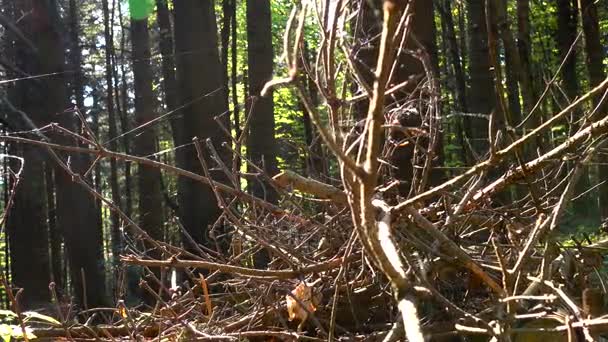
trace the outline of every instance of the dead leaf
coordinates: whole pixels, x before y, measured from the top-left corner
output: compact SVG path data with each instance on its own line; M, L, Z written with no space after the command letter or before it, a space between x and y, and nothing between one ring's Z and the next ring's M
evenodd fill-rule
M211 315L213 308L212 310L212 305L209 294L207 281L203 275L204 274L199 274L200 278L201 285L203 292L208 316L209 315Z
M303 322L308 318L308 312L312 312L316 311L316 307L312 302L312 288L304 282L300 282L291 293L294 296L286 295L287 308L289 317L288 316L289 321L297 319ZM293 297L298 299L302 303L306 309L303 308Z

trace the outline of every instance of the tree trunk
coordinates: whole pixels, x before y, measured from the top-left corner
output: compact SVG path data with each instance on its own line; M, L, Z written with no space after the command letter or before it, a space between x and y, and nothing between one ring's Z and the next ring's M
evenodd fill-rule
M536 93L533 80L531 61L531 55L532 49L531 45L530 22L530 11L529 0L517 0L517 24L518 28L517 41L517 47L519 54L520 67L521 77L526 79L525 81L521 81L522 85L523 105L524 113L529 114L536 101ZM527 127L536 127L541 120L539 120L541 113L539 112L530 119L532 123ZM524 95L529 92L529 96ZM526 87L525 83L529 84Z
M20 69L32 75L45 74L58 74L30 84L22 83L28 87L23 92L21 101L16 101L23 111L32 116L34 124L41 126L57 120L62 127L75 131L75 117L70 113L63 113L69 106L64 67L65 63L64 48L61 38L62 32L58 18L57 8L46 2L35 2L30 6L25 5L20 9L25 13L32 13L21 21L22 31L29 36L39 52L39 57L28 55L17 56L24 65ZM52 160L49 165L55 166L56 202L56 222L63 234L77 302L84 305L99 306L105 304L105 290L101 233L96 224L95 214L98 209L93 198L58 165ZM32 241L28 247L32 252L22 255L18 255L23 244L18 238L11 246L18 248L14 251L15 270L20 270L21 263L27 263L27 271L33 279L33 286L38 286L35 293L29 292L37 299L48 298L49 265L48 256L48 238L45 221L35 222L45 218L44 214L38 214L40 205L44 205L44 179L40 154L33 147L23 146L32 162L28 164L41 168L28 170L26 186L42 186L34 189L37 193L19 192L31 196L25 204L19 203L19 208L25 205L31 210L17 218L21 221L30 221L28 228L20 229L17 234L28 233L27 239ZM69 158L72 171L82 173L89 167L80 154L59 156L65 159ZM53 135L54 142L66 145L77 145L74 139L59 135ZM37 245L38 238L43 239L43 244ZM19 281L20 277L17 273L14 280Z
M558 28L556 37L559 51L560 61L564 61L561 72L562 86L567 100L560 105L563 107L572 102L579 94L579 83L576 68L577 55L576 46L567 59L568 52L576 38L577 32L577 27L578 9L577 0L558 0L557 4L558 16L557 20ZM588 218L595 210L591 196L588 194L573 202L574 210L580 218ZM584 173L580 178L576 186L576 192L580 194L586 191L590 188L590 183L588 173ZM574 110L571 117L572 131L576 131L580 124L578 121L581 115L580 110Z
M7 212L8 216L6 226L10 250L12 284L24 289L20 302L23 308L28 309L48 303L49 299L48 285L51 278L48 235L46 197L41 195L45 193L45 165L46 156L44 150L30 145L9 144L8 154L21 156L25 163L10 158L8 165L14 173L21 171L19 187L15 191L12 207ZM47 89L45 80L37 81L24 80L16 83L8 90L9 99L16 108L28 114L34 124L40 126L44 123L44 103ZM36 54L20 39L9 34L9 39L15 40L9 53L18 69L33 75L45 72ZM39 45L54 38L56 34L42 25L36 25L31 19L19 21L18 26L22 33L31 39L34 44ZM13 12L15 20L23 13L31 11L32 7L22 2L14 4ZM16 184L12 181L7 184L12 188ZM19 127L17 129L32 129L29 127Z
M156 0L157 10L157 20L160 31L160 35L159 46L162 57L162 70L163 80L162 84L164 93L164 98L167 111L171 112L179 106L177 90L177 83L175 73L175 66L173 44L173 32L170 20L170 14L166 0ZM175 120L176 114L170 116L170 123L175 146L181 141L180 134L180 125L177 124L179 120Z
M242 132L240 124L240 113L237 86L238 82L237 78L238 58L237 38L238 40L237 29L236 0L230 0L230 6L229 6L231 21L231 71L230 69L231 77L231 92L233 116L232 126L235 132L235 137L240 139ZM233 163L232 167L235 174L238 174L241 166L241 157L236 153L233 157ZM244 89L243 93L246 101L248 93L247 75L244 75L243 85ZM234 146L239 154L241 153L241 146ZM238 183L238 187L240 190L240 177L236 176L236 180Z
M105 55L105 59L106 101L106 109L108 113L108 130L109 148L115 152L117 149L117 143L115 139L117 135L116 116L114 102L112 54L113 56L113 40L109 12L108 0L102 0L104 23ZM110 214L111 222L111 229L113 264L116 265L118 261L118 256L122 248L122 240L120 230L120 223L118 214L112 211ZM113 157L110 161L110 185L112 201L120 208L122 208L120 190L118 180L117 161Z
M272 79L273 73L273 63L272 28L270 4L270 0L247 0L248 76L251 98L257 98L249 114L252 115L249 124L249 133L247 141L247 148L249 159L264 171L269 176L273 176L278 173L277 169L274 113L272 93L265 97L261 97L260 93L266 82ZM272 203L277 202L277 195L273 188L261 178L249 181L250 190L256 197L264 198Z
M147 19L141 20L131 19L131 33L134 82L135 100L135 114L137 126L144 125L157 118L156 107L156 102L152 87L152 73L150 63L150 45ZM163 222L161 182L160 169L139 165L138 170L139 223L142 228L147 231L152 238L163 241ZM135 139L135 154L141 156L148 156L157 152L156 143L157 132L154 126L149 126L142 130Z
M73 286L75 290L77 302L85 307L98 307L106 304L105 280L102 235L101 228L97 224L96 213L99 209L96 204L95 200L83 187L75 182L64 169L57 165L55 170L57 221L58 226L62 229L66 246L67 258L69 262ZM60 113L68 107L66 85L66 80L60 77L50 80L48 98L45 109L49 113ZM55 72L64 68L64 47L58 34L53 40L49 41L48 52L43 54L46 63L53 67L46 72ZM89 167L88 157L81 154L69 155L71 170L82 175ZM59 122L63 127L77 132L80 125L76 120L75 115L60 115ZM60 32L57 9L52 6L47 9L46 18ZM81 89L75 89L76 102L84 107L82 81L75 84ZM58 142L67 145L76 145L80 143L76 140L59 136ZM75 33L78 36L78 14L74 5L73 18ZM79 49L75 49L74 54L80 54ZM80 61L82 57L78 56L74 59ZM56 118L50 116L49 122Z
M560 61L564 60L568 52L576 37L577 15L576 4L576 0L558 0L557 4L558 14L558 19L557 42L560 55ZM574 101L579 92L579 88L576 70L576 64L577 54L575 49L565 61L561 71L561 76L563 80L563 88L567 97L568 102Z
M466 3L468 15L467 28L469 67L469 87L467 103L471 112L482 117L477 117L465 116L465 128L473 150L473 160L482 159L488 151L488 121L489 115L494 108L495 102L495 95L493 79L490 70L488 49L488 36L485 21L485 7L483 1L473 0L467 0Z
M55 186L53 169L47 165L45 169L45 180L47 200L47 213L49 236L52 281L56 284L57 289L60 291L64 290L62 262L63 258L62 249L62 237L56 224L55 190Z
M598 14L594 1L590 0L581 0L581 15L585 40L586 63L589 76L589 82L591 88L595 87L605 79L606 73L603 65L604 55L604 48L601 43L599 28ZM599 204L601 219L608 220L608 158L603 154L599 154L599 168L598 173L599 177L598 182L603 183L598 187L599 195ZM605 114L608 107L604 104L597 112L594 119L598 119ZM598 96L595 100L595 105L599 104L600 99Z
M521 81L521 89L523 97L523 103L524 117L530 114L536 103L538 96L538 91L534 82L531 53L532 53L530 26L530 7L529 0L517 0L517 24L518 28L517 41L517 46L519 54L521 78L526 79ZM543 111L539 108L530 117L523 126L528 130L535 129L543 120ZM536 146L544 146L544 142L549 140L546 133L539 135L536 139Z
M443 22L445 25L445 34L443 38L447 44L447 50L451 67L452 74L454 75L454 86L456 109L462 112L467 112L468 108L466 100L466 85L461 56L457 39L454 31L455 27L452 13L451 0L443 0L438 8ZM465 135L462 118L456 118L456 130L457 142L460 148L460 157L463 162L467 163L467 155L465 145Z
M456 102L456 108L460 111L465 112L467 111L465 78L464 76L460 53L454 29L455 25L453 20L451 2L450 0L443 0L441 6L438 6L441 17L446 24L446 31L443 39L445 39L448 47L447 51L449 55L452 72L455 77L455 86L454 86Z
M369 85L373 84L374 75L372 69L377 61L379 37L382 22L378 11L381 7L381 1L361 2L360 15L361 25L356 33L356 38L364 43L357 54L358 66L365 82ZM430 58L432 72L437 73L437 62L435 37L434 8L432 1L415 1L413 11L414 15L412 25L412 32ZM414 168L413 164L414 152L413 143L395 147L390 157L390 163L396 167L392 175L400 181L399 190L402 195L406 195L410 192L411 183L414 178ZM388 86L394 86L403 82L414 76L426 76L424 67L420 60L408 54L402 53L399 57L398 66ZM417 90L417 84L413 83L391 95L391 99L387 106L398 104L403 104L404 100L418 96L411 93ZM367 111L369 100L362 100L356 106L354 120L361 120ZM405 126L417 126L421 124L419 115L407 115L407 118L391 118L396 119ZM420 48L411 39L404 44L406 49L416 50ZM436 146L434 153L439 156L438 160L442 159L442 146ZM431 182L438 181L440 175L432 171ZM423 108L415 108L419 110L426 110Z
M124 147L124 151L127 155L131 153L131 137L127 133L131 128L128 116L129 111L128 90L128 86L126 76L125 66L128 62L125 56L126 46L126 32L123 20L121 1L118 1L116 6L118 11L119 24L121 28L120 47L120 63L116 62L117 57L116 52L112 47L112 67L116 105L116 110L120 123L122 135L121 139ZM124 164L124 205L123 210L126 215L130 217L132 213L133 204L132 177L131 171L132 165L129 161ZM120 65L121 87L118 86L118 69L117 64Z
M6 226L10 244L10 254L13 284L24 289L20 302L23 308L29 309L43 305L49 301L48 285L51 279L50 274L48 228L46 224L45 197L40 195L45 192L44 183L44 151L29 145L19 145L11 144L9 151L11 155L18 155L27 160L20 175L21 179L19 186L15 194L13 205L10 210ZM24 111L30 112L30 118L35 122L39 122L40 118L36 116L41 114L39 107L37 113L33 111L40 101L40 95L33 96L35 92L41 91L26 82L21 82L13 89L16 94L11 96L11 100ZM17 65L23 70L33 71L30 68L24 68L28 62L23 54L18 51L18 55L22 58ZM11 159L10 166L13 171L17 172L21 166L20 162ZM25 86L31 86L29 101L25 101L24 95L26 94Z
M522 97L526 99L525 103L530 104L532 101L531 97L532 93L526 77L523 77L521 70L521 65L516 43L511 30L511 25L508 19L507 6L506 0L500 0L493 6L494 14L496 19L499 35L504 48L505 60L505 72L507 87L508 109L510 113L506 113L509 123L514 126L520 123L522 116L522 109L520 101L520 88Z
M180 167L199 174L204 174L194 148L191 143L194 136L204 140L209 137L218 150L222 149L221 144L228 140L217 125L213 117L226 112L225 91L222 86L221 64L219 58L217 40L217 30L212 0L182 0L174 2L176 60L178 81L182 103L190 104L181 110L182 115L178 122L182 129L179 145L188 145L178 150ZM215 196L209 187L193 180L180 177L178 184L178 191L180 215L185 228L197 243L207 244L207 233L209 226L214 224L220 213ZM210 171L215 179L225 181L225 176L219 171ZM210 169L212 165L207 153L205 159ZM228 127L229 122L222 122Z

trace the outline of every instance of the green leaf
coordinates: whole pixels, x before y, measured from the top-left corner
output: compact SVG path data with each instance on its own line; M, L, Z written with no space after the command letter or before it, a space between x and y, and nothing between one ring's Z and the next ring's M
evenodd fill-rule
M15 318L17 317L17 314L9 310L0 310L0 317L4 317Z
M141 20L145 19L153 12L155 4L153 0L129 0L128 2L129 6L129 10L131 18L137 20Z
M29 312L24 312L23 315L26 316L24 320L24 322L31 321L29 320L35 319L53 324L54 325L61 325L61 323L52 317L40 314L40 313L32 311L27 311Z
M12 335L13 330L10 325L4 324L0 324L0 338L5 342L10 342Z

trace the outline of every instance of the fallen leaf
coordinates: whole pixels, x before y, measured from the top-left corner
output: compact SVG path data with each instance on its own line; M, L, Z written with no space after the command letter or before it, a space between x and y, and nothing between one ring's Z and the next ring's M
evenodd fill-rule
M289 321L297 319L303 322L308 318L308 312L312 312L316 311L316 307L312 304L312 288L304 282L300 282L291 293L294 296L286 295L287 308L289 317L288 316ZM297 298L304 306L303 308L297 300L296 301L293 297Z

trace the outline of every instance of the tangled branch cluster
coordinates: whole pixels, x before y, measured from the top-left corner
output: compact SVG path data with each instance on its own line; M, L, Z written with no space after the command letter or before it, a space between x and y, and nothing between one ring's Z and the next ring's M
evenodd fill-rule
M423 341L425 336L481 335L500 340L524 338L528 333L567 333L567 337L594 340L608 322L597 305L603 280L597 271L602 266L602 251L608 244L607 240L565 249L554 239L565 209L575 194L573 189L585 166L595 158L607 140L608 118L588 113L576 132L554 147L539 146L535 154L525 150L527 146L566 118L571 111L607 92L608 79L533 130L519 136L491 137L487 154L463 172L452 177L433 177L442 133L442 113L438 83L425 50L407 50L405 43L416 39L410 33L411 9L397 1L385 1L378 56L372 82L367 83L355 59L358 44L344 34L356 18L346 0L320 10L317 2L294 8L286 29L284 49L287 77L268 82L263 94L283 85L294 90L308 111L327 149L336 157L341 182L311 179L286 170L272 179L261 172L257 175L281 195L278 206L254 197L232 185L216 182L209 177L210 166L229 172L213 148L194 139L205 174L199 175L153 160L110 151L98 143L82 117L83 132L69 132L55 125L45 127L74 137L90 147L62 146L46 140L7 135L1 140L44 146L73 178L112 209L119 212L131 235L162 253L163 259L152 259L143 250L122 256L121 262L170 273L170 269L182 269L188 281L181 284L152 277L141 284L158 301L152 311L145 313L119 305L119 320L109 325L92 326L63 322L64 327L36 331L38 336L177 336L205 340L230 340L264 338L288 340L395 340ZM207 184L213 189L223 213L218 220L230 237L230 246L223 250L189 244L188 250L153 239L109 200L87 185L86 176L73 173L58 152L91 154L99 159L114 158L160 169ZM411 86L412 80L388 87L401 54L415 55L423 66L426 75L407 101L389 102L393 95ZM396 148L413 145L411 178L405 183L394 175L399 166L391 163ZM313 25L322 38L314 64L301 58L305 25ZM316 106L305 85L312 81L325 104ZM397 118L404 113L415 116L416 127L407 126ZM515 200L505 205L501 196L515 188ZM205 165L203 153L214 155L217 165ZM367 116L357 115L360 102L366 103ZM354 83L361 90L348 98L339 94L350 93ZM260 266L258 256L265 253L270 261ZM496 122L495 113L489 116L490 126ZM306 24L311 12L314 24ZM347 128L343 122L356 122Z

